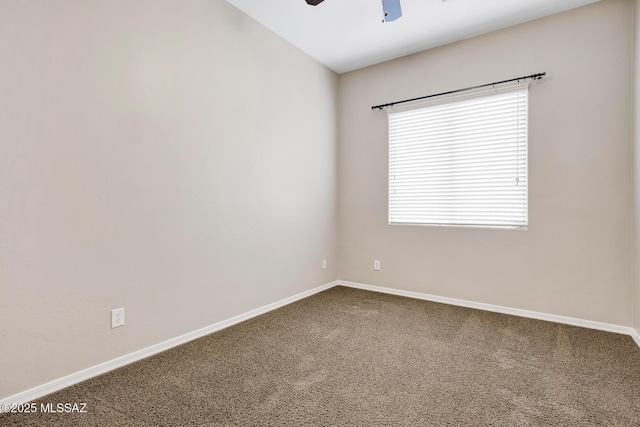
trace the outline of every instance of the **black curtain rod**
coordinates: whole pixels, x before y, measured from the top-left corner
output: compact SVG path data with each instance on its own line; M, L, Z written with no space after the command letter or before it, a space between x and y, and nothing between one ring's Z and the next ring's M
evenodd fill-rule
M526 81L527 79L538 80L545 76L546 72L539 73L530 75L502 81L464 88L441 93L424 96L390 103L372 106L372 110L379 109L381 110L387 107L393 106L399 104L420 100L435 97L471 90L507 83L514 82Z

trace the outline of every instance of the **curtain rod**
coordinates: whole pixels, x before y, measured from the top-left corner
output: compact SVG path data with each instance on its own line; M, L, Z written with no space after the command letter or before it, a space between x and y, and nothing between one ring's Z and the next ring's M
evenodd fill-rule
M525 76L486 84L459 89L441 93L424 96L390 103L373 106L370 108L373 110L377 109L381 110L385 108L399 104L435 97L471 90L512 82L526 81L527 79L536 80L542 79L546 74L545 72Z

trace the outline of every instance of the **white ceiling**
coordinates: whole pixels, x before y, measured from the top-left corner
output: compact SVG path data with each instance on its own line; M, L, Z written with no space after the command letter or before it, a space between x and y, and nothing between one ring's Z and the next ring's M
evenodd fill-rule
M470 37L599 1L595 0L446 0L401 0L404 17L392 22L382 23L382 0L327 0L315 7L307 5L305 0L227 0L227 1L337 73L342 73Z

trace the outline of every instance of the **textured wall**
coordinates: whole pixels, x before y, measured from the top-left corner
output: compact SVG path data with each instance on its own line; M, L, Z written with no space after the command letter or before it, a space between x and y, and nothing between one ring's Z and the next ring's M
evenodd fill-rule
M342 75L339 81L340 128L339 133L339 279L628 326L632 323L631 300L632 280L632 162L631 131L632 1L608 0L574 10ZM529 230L525 231L417 226L389 226L387 220L387 120L385 112L371 111L372 105L546 71L549 79L532 86L530 94L529 163ZM373 259L382 261L382 271L373 271Z
M336 75L223 1L120 0L96 1L4 0L0 5L0 276L0 399L27 389L231 317L336 279ZM123 306L126 310L126 326L110 330L110 309ZM330 261L327 271L320 269L323 257Z

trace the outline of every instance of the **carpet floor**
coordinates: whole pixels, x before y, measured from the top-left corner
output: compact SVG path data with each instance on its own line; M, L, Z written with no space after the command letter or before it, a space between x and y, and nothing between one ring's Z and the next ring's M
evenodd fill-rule
M44 397L35 403L87 403L86 413L1 414L1 426L116 426L139 427L162 426L579 426L640 426L640 350L628 336L341 287L336 287L290 305Z

